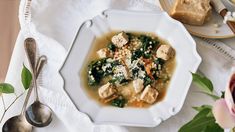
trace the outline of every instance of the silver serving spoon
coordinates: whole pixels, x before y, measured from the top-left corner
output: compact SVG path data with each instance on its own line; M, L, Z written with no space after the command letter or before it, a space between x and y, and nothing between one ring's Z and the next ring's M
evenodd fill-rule
M30 96L33 88L31 87L30 87L27 93L22 109L21 114L17 116L12 117L5 122L2 128L2 132L30 132L32 131L32 127L31 124L28 123L25 118L25 110ZM45 56L43 56L39 58L36 66L37 71L36 78L37 78L41 71L46 61L46 60Z
M36 41L32 38L27 38L25 44L25 50L32 70L33 78L34 85L36 94L36 100L33 104L29 106L25 113L26 120L32 125L36 127L43 127L47 126L51 123L52 119L52 112L51 108L44 104L39 101L38 90L36 79L35 71L35 61L34 61L36 57Z

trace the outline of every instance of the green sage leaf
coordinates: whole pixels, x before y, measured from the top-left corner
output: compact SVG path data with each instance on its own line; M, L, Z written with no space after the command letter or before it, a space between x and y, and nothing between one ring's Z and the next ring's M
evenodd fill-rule
M215 124L209 125L207 126L203 132L224 132L224 131L217 123L213 123Z
M212 109L212 106L210 105L203 105L199 107L192 107L193 109L199 112L205 109Z
M215 121L214 117L207 117L207 115L210 111L209 109L205 109L201 111L200 111L193 119L180 128L179 132L203 132L203 130L205 130L208 125L213 125L211 124L215 123Z
M221 98L221 97L218 96L212 93L201 92L211 97L212 99L217 100Z
M195 73L192 73L193 78L193 82L194 82L198 85L200 89L207 93L211 93L212 95L213 91L213 85L211 81L207 78Z
M200 112L190 121L180 128L179 132L221 132L223 131L220 131L224 129L220 128L216 122L214 117L213 116L211 106L202 106L204 107L200 107Z
M30 87L32 79L32 75L30 71L28 71L30 70L26 68L24 64L23 67L21 74L21 81L26 91L29 87Z
M14 88L11 84L7 83L0 83L0 93L4 93L9 94L10 93L14 93Z
M198 91L198 92L206 95L210 97L215 100L222 98L221 97L217 95L213 94L215 93L210 93L202 91Z
M204 118L199 118L196 120L194 120L188 123L181 128L180 128L179 132L206 132L203 130L205 130L207 126L213 125L214 122L215 124L215 119L212 117L202 117Z
M207 117L210 112L211 112L211 108L204 108L203 110L199 111L200 112L196 115L195 116L193 119L194 120L196 120L203 117Z

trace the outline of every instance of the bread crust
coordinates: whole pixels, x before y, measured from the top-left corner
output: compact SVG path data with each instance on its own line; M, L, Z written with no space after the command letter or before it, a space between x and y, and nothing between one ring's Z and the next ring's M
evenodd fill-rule
M183 23L191 25L202 25L207 21L208 21L211 15L211 8L210 3L209 5L210 0L176 0L174 4L170 14L173 18L182 22Z

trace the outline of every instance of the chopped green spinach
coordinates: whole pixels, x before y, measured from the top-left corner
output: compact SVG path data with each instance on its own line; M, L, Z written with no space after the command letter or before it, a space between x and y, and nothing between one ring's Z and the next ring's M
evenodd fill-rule
M142 56L143 54L143 53L140 49L136 49L138 50L133 51L131 59L133 63L134 60L136 60Z
M153 62L157 65L159 64L162 65L166 62L162 59L160 58L158 58Z
M99 84L102 78L103 77L111 74L112 72L112 68L111 70L108 66L104 72L103 67L104 66L107 64L107 58L103 58L105 59L101 59L93 61L88 65L88 83L91 87L92 86Z
M123 108L125 105L127 101L126 100L123 96L119 96L119 97L111 101L111 105L114 106L121 108Z
M108 47L109 50L113 52L115 52L115 51L117 47L111 42L110 42L107 47Z
M142 35L141 34L138 38L142 43L142 45L140 49L142 51L144 59L145 58L150 58L152 55L153 51L155 51L156 47L159 43L160 42L156 40L151 38L150 36Z
M144 79L144 87L145 87L153 82L153 81L147 74Z
M104 58L102 59L96 60L91 62L88 66L88 84L91 86L98 85L102 79L102 78L106 76L114 74L113 73L113 68L121 64L120 63L118 60L113 61L111 58Z

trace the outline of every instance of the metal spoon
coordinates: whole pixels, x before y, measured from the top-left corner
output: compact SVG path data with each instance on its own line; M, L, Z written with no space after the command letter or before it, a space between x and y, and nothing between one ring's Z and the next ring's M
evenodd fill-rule
M31 132L32 130L32 126L26 121L25 116L25 110L30 96L32 91L32 88L29 88L29 89L26 96L22 109L21 114L17 116L12 117L5 122L2 128L2 132ZM36 68L37 70L36 78L37 78L41 71L46 61L46 60L45 56L43 56L39 58L37 64Z
M36 43L34 39L32 38L27 38L25 44L25 50L32 70L33 78L34 85L36 94L36 101L30 106L27 108L25 116L27 121L32 125L36 127L43 127L47 126L51 123L52 119L52 111L50 107L44 104L43 104L39 101L38 90L36 79L35 70L35 61L34 61L36 57Z

